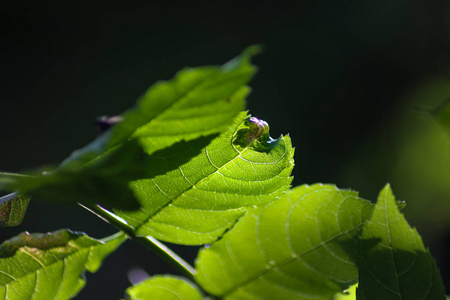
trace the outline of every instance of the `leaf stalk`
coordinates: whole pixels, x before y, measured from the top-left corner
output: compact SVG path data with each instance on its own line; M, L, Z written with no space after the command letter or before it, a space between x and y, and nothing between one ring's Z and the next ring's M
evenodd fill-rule
M113 213L98 205L80 204L79 205L90 211L119 230L123 232L131 239L139 243L159 256L177 270L193 282L195 282L196 269L161 242L150 236L139 236L134 233L133 228L124 220Z

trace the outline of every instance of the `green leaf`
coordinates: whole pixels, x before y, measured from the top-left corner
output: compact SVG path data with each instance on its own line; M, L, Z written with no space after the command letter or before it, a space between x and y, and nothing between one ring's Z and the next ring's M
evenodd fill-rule
M340 190L333 186L319 184L310 186L305 185L295 188L278 200L263 207L250 210L222 239L211 246L200 251L196 265L198 272L197 281L208 293L230 299L328 299L355 283L357 279L356 253L358 236L365 221L369 218L372 206L369 202L358 198L354 191Z
M356 285L353 285L342 293L338 293L333 299L334 300L356 300L356 291L358 284L354 284Z
M396 201L388 184L381 192L370 219L365 225L361 237L359 263L359 286L357 290L358 299L440 299L445 299L443 284L434 261L429 252L424 246L422 240L416 230L410 227L397 207Z
M239 111L245 107L245 98L249 89L245 86L256 72L256 68L250 64L250 58L259 52L259 47L255 46L247 49L239 56L223 66L212 66L193 68L187 68L177 73L173 80L157 82L137 101L137 105L123 114L123 121L114 126L108 134L108 139L100 138L86 148L77 151L65 163L71 163L78 160L93 159L87 154L99 146L102 153L113 148L130 139L139 141L144 147L147 155L183 140L187 141L203 136L221 132L231 123ZM93 151L94 155L98 155L97 151Z
M288 190L292 180L291 173L293 166L293 151L289 136L283 136L275 140L267 138L267 141L257 140L244 146L235 143L240 131L246 128L247 115L243 111L229 129L210 143L182 143L151 156L154 175L131 183L131 187L139 202L141 209L133 212L116 210L115 212L133 226L136 234L145 236L149 235L168 242L194 245L209 243L217 239L243 215L249 206L261 205L273 201ZM191 157L190 152L200 153L186 162L185 156Z
M203 299L200 293L192 286L182 278L171 276L154 276L143 281L127 289L126 291L128 298L134 300L142 299L153 300L151 299L158 300L162 299L167 300L201 300Z
M0 174L1 189L24 193L59 202L83 202L98 203L111 208L129 209L130 210L139 208L138 203L128 187L128 182L143 177L147 170L145 160L149 155L178 143L185 143L207 136L211 138L227 129L237 115L245 107L245 98L250 90L245 86L257 70L250 63L250 57L258 51L257 47L251 47L240 56L223 66L214 66L183 69L171 80L156 83L139 99L136 106L123 114L123 120L83 149L76 151L55 170L34 176L19 176Z
M0 197L0 226L11 227L19 225L23 220L31 197L15 193L13 193Z
M43 234L34 234L24 233L3 243L0 247L0 299L12 299L17 300L24 299L69 299L76 295L86 283L82 275L87 270L92 273L98 270L104 258L116 249L126 238L124 234L120 233L103 240L95 240L82 233L73 232L68 230L62 230L51 233Z

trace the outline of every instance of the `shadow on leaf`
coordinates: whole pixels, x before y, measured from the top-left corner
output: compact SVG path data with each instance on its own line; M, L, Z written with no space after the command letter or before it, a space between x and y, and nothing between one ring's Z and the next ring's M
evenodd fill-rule
M42 174L35 176L18 177L8 188L13 191L17 190L23 193L39 197L44 200L62 203L73 203L98 204L108 209L137 210L140 206L129 186L129 182L141 179L150 179L158 175L164 174L176 168L192 159L218 135L214 134L189 141L182 141L164 149L157 151L150 155L146 154L139 143L135 140L129 141L101 156L82 165L74 162L52 172Z

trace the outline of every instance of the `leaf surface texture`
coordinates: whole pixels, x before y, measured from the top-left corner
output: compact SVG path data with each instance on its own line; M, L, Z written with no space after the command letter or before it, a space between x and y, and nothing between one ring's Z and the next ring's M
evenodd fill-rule
M357 238L365 221L369 218L372 205L367 201L358 198L355 192L339 189L330 185L305 186L295 188L276 201L252 210L245 216L219 241L200 252L196 265L198 270L197 280L206 291L227 299L328 299L338 292L342 291L357 280L356 252Z
M137 211L114 211L134 228L137 235L149 235L165 241L184 244L203 244L211 242L218 238L242 216L249 206L257 206L273 201L288 190L292 180L291 173L293 166L293 151L289 136L282 136L276 140L272 140L266 152L255 148L250 144L244 147L234 144L237 132L248 117L245 112L239 115L234 124L228 130L208 144L197 141L179 144L175 147L158 152L151 156L154 175L150 175L148 179L141 179L130 184L139 202L141 209ZM198 153L186 162L185 156L192 157L188 152Z

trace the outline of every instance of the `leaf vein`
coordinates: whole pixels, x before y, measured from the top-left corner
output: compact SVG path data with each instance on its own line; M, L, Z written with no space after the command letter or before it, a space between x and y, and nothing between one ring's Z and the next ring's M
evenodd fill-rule
M36 257L32 254L27 251L23 248L19 248L20 251L28 255L34 259L32 260L34 260L39 263L42 267L45 267L45 265Z
M212 161L210 156L208 152L208 145L205 148L205 154L208 160L217 170L201 179L190 187L178 193L178 195L172 198L167 195L167 193L162 190L156 183L153 178L152 180L155 184L155 185L170 201L148 216L145 220L141 221L139 225L134 228L135 231L141 227L148 228L150 227L143 226L147 223L156 215L168 206L168 205L177 200L178 197L183 194L190 189L195 188L198 184L214 175L214 174L218 173L222 175L220 172L221 169L226 167L229 164L240 157L242 153L246 152L250 147L246 147L243 151L239 152L235 147L235 149L238 153L238 155L231 159L220 167L217 167ZM286 146L285 148L283 156L285 156L287 152ZM281 162L281 159L277 160Z
M254 276L249 277L248 279L243 282L239 286L235 286L230 289L225 291L222 295L223 296L229 295L229 294L233 293L236 289L241 288L249 284L256 279L271 271L275 268L279 268L290 263L295 260L298 260L298 258L318 249L319 247L323 246L323 244L319 244L304 252L300 254L296 254L295 252L291 251L292 255L292 257L288 258L283 262L281 262L275 265L273 265L269 268L266 268L259 273ZM360 224L356 226L348 230L349 231L342 232L334 237L333 237L328 240L324 243L328 243L340 237L345 234L358 228L364 225L365 224Z
M62 283L64 278L65 278L66 274L66 258L63 259L63 264L62 268L63 268L62 274L60 279L58 288L55 294L54 299L57 299L57 295L58 295L62 287Z

